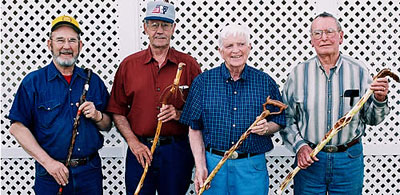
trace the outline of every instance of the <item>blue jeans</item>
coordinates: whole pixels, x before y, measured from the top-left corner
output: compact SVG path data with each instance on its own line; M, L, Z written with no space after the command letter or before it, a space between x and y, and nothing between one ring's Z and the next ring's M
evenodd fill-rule
M351 147L344 152L332 153L321 152L316 156L320 160L314 162L311 166L304 170L300 170L294 179L294 189L295 195L326 195L327 191L331 195L361 195L362 193L364 172L363 151L362 144L360 143ZM297 166L297 159L294 165Z
M85 165L81 165L76 167L69 167L69 182L63 189L63 195L99 195L103 194L102 184L103 180L101 164L101 158L97 155ZM34 188L35 194L39 195L58 194L59 186L55 180L42 166L35 162L35 167L36 171L35 176L35 181Z
M188 140L188 139L180 141L174 142L170 144L159 146L155 149L152 162L147 173L144 183L139 194L142 195L155 195L157 190L158 195L185 195L190 185L194 161ZM129 148L127 149L126 166L125 177L126 193L130 195L134 193L142 175L144 169L139 163ZM150 148L151 144L146 145Z
M266 164L265 153L246 158L231 160L228 159L218 172L213 179L210 184L211 187L202 194L207 195L267 195L269 188L269 181L268 172ZM222 156L216 155L206 151L206 158L208 173L210 174L211 172L222 158Z

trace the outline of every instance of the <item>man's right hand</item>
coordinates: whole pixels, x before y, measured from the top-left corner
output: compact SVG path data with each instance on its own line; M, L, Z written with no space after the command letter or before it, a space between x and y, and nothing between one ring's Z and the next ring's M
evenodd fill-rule
M145 167L146 161L150 166L152 159L152 155L150 149L145 145L139 141L135 142L137 143L128 144L130 149L135 156L138 161L142 166L144 169Z
M200 167L196 166L195 171L195 176L194 181L196 194L198 194L201 187L202 188L204 184L204 183L208 176L208 169L205 167ZM210 188L210 185L209 185L205 188L208 189Z
M312 148L310 146L306 145L305 145L300 148L300 149L297 153L297 164L301 169L305 169L311 165L314 161L318 161L320 160L316 157L311 157L310 155L312 151Z
M59 185L61 185L66 186L68 183L69 171L67 167L62 163L53 159L44 165L44 167L49 174L56 180Z

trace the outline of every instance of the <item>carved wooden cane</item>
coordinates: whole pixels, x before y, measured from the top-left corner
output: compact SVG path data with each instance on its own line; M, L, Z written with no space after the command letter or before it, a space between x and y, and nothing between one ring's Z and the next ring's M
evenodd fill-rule
M206 188L210 183L222 166L226 161L243 142L250 134L253 127L260 121L270 115L274 115L282 113L283 110L287 108L287 106L281 102L277 100L271 100L269 96L268 96L265 103L262 105L264 110L248 129L243 133L235 145L232 146L229 150L225 152L224 156L219 162L207 178L204 183L202 188L200 189L198 194L200 195L204 192ZM266 105L269 105L267 104L275 106L280 108L281 109L277 112L272 112L272 113L268 110L266 109Z
M311 157L315 157L319 152L333 137L334 136L348 124L349 124L352 119L354 115L358 113L365 103L373 93L374 91L370 89L368 89L368 90L352 109L343 117L339 119L326 135L324 137L321 141L311 153L310 155ZM280 187L277 191L277 195L281 195L283 191L294 177L301 169L298 165L293 171L289 173L280 186ZM395 81L400 82L400 81L399 77L388 69L383 69L375 76L373 80L375 81L379 78L383 78L387 76L388 76L392 77Z
M165 93L166 94L161 95L161 100L162 106L167 105L168 101L171 96L176 94L179 90L179 83L182 72L183 66L185 66L185 64L183 63L179 63L176 75L172 85L171 85L166 88L170 87L170 90ZM151 150L151 154L153 155L158 142L161 129L162 125L162 121L158 120L157 128L156 131L152 145ZM138 195L140 191L143 186L143 183L147 173L148 172L149 164L150 163L146 162L143 174L142 175L139 183L134 193L136 195Z
M67 159L65 162L65 166L68 167L70 166L70 163L76 138L78 132L77 130L79 123L80 116L82 112L82 111L78 109L76 116L74 120L72 133L71 142L68 150ZM89 88L89 83L91 78L92 72L92 70L90 69L85 69L87 72L87 79L85 82L83 89L83 91L80 97L78 108L86 101L86 93L88 92ZM60 185L57 195L62 195L63 191L63 187L64 186Z

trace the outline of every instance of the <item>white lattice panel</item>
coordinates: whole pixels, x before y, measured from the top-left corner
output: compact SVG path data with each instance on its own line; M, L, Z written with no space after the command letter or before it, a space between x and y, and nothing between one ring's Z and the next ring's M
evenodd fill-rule
M127 48L120 48L120 40L127 40L118 33L121 28L130 28L117 23L122 14L126 20L143 19L146 7L144 1L125 3L131 0L89 0L7 1L3 0L1 4L1 141L2 148L10 149L18 148L19 144L15 140L8 132L9 122L5 117L8 113L15 93L21 81L26 74L49 63L52 57L45 44L51 20L61 14L72 15L77 18L85 33L82 38L85 44L78 64L95 70L105 82L110 91L113 78L122 57L119 52ZM270 74L282 88L291 67L315 55L309 41L309 28L316 11L325 1L314 0L298 1L242 1L170 0L176 7L177 25L172 44L176 49L191 54L201 65L203 71L220 65L222 61L218 52L217 35L220 29L228 23L237 22L248 25L251 30L252 52L249 59L249 64ZM345 33L345 40L341 48L343 53L357 58L365 62L373 73L387 66L400 75L400 43L399 0L350 1L336 0L336 13ZM365 169L364 194L399 194L400 160L398 155L365 156ZM106 157L102 157L104 180L104 194L124 194L124 149L124 141L114 127L111 132L105 134L105 146L109 149ZM8 158L1 156L1 194L33 194L32 190L34 173L33 160L29 158ZM369 128L363 142L369 146L373 144L400 144L400 92L399 85L392 82L389 97L390 105L393 109L387 119L379 126ZM293 156L284 156L275 153L267 158L270 177L270 193L274 192L288 172L292 170ZM142 33L133 40L140 42L140 49L148 48L148 40L146 34ZM274 135L275 145L282 145L280 135ZM126 3L134 7L121 9L117 5ZM120 10L140 10L139 12L121 13ZM142 24L133 23L142 32ZM187 194L194 194L192 184ZM285 192L292 195L292 185ZM112 149L122 149L114 154Z
M4 129L8 129L9 121L5 120L12 103L13 97L20 83L25 75L30 72L46 65L51 61L51 54L47 47L46 42L52 19L62 14L71 15L77 19L83 29L84 35L80 38L84 41L84 46L78 60L78 66L91 68L102 78L108 88L111 90L112 83L115 72L119 65L118 52L118 46L119 38L117 32L117 3L112 1L103 1L83 0L72 3L56 1L37 2L23 1L2 1L2 13L1 17L2 21L1 27L2 31L1 42L2 40L2 62L1 60L2 72L2 105L1 120L3 147L14 147L18 145L14 138ZM114 128L111 133L105 134L105 146L113 146L122 144L123 140Z
M396 0L395 1L383 0L381 1L339 1L339 19L345 31L345 37L343 46L344 52L363 61L369 68L371 73L375 74L383 68L389 68L398 75L400 74L400 45L399 41L400 36L399 32L400 26L400 1ZM390 87L389 99L392 110L390 114L383 123L373 128L368 128L367 134L364 139L364 143L373 144L400 144L400 137L399 133L400 125L400 92L399 85L392 81Z

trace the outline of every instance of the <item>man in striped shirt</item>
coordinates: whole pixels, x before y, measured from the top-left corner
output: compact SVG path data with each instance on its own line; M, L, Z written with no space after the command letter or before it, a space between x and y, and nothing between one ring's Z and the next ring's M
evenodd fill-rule
M296 66L291 72L282 92L283 102L289 106L286 111L287 127L280 132L285 142L291 146L296 154L296 165L303 169L294 179L294 188L295 194L340 194L362 194L364 168L361 137L365 132L366 125L376 125L383 121L385 116L390 112L387 101L388 85L388 80L384 77L371 84L372 79L364 64L339 52L339 47L343 40L343 32L340 25L335 17L325 11L314 19L311 26L311 43L318 55ZM344 129L340 131L315 158L309 157L312 150L332 127L338 119L345 115L363 95L367 91L369 86L374 92L362 109Z

